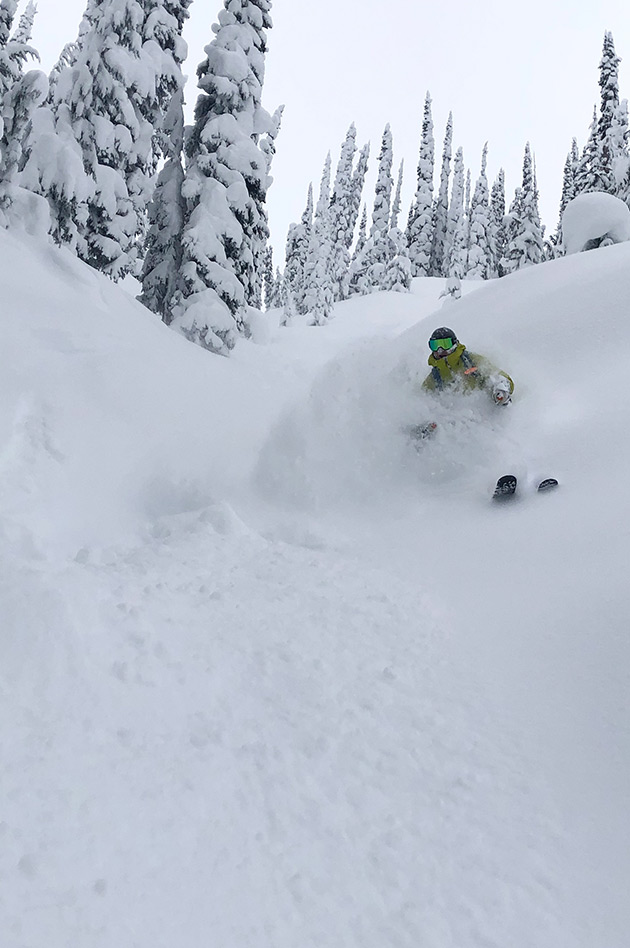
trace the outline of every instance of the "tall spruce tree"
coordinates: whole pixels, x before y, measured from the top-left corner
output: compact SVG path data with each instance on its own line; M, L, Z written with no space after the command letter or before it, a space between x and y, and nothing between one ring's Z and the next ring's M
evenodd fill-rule
M154 131L153 146L155 158L160 155L167 160L159 174L148 211L149 227L144 244L144 259L141 273L142 293L138 299L168 323L170 319L169 301L174 292L182 260L182 231L184 216L182 189L184 177L182 158L184 139L183 91L184 79L181 68L187 53L187 47L181 35L191 0L146 0L146 10L143 28L144 44L153 48L158 66L155 71L155 94L150 101Z
M39 59L37 52L29 45L35 11L34 3L29 3L14 33L11 35L17 4L16 0L1 0L0 5L0 208L4 215L14 200L17 168L22 158L25 137L30 117L48 93L48 84L44 74L36 70L24 75L24 66L29 58ZM9 221L4 217L3 224Z
M197 70L200 94L195 109L195 121L186 142L187 165L183 191L185 201L182 245L183 256L177 288L171 300L172 325L190 339L216 353L229 354L239 334L247 335L246 306L255 298L258 278L257 265L261 258L261 242L267 226L261 215L261 198L270 186L267 157L259 144L260 135L270 132L273 121L261 104L267 29L271 27L270 0L225 0L212 42L205 48L206 57Z
M614 171L614 163L618 156L615 152L615 140L612 133L619 102L618 67L621 59L616 55L612 33L606 32L604 38L599 81L601 100L599 118L597 127L598 147L598 161L601 178L601 190L605 190L609 193L615 194L617 189Z
M391 206L393 186L392 170L393 160L393 141L389 123L385 128L382 139L378 162L378 168L370 236L364 248L366 276L366 287L369 293L383 288L384 275L390 258L391 246L388 239L390 224Z
M365 264L364 249L367 242L367 206L364 204L359 225L356 244L352 256L349 271L349 295L364 295L367 291L367 285L365 275Z
M306 315L305 294L305 270L313 224L313 184L309 184L306 206L299 224L291 224L288 231L286 246L284 276L284 294L291 307L291 316L295 314Z
M167 159L158 177L149 210L149 227L144 247L145 253L141 275L142 291L139 300L168 324L171 318L169 302L175 290L182 262L182 233L184 214L182 154L184 135L183 90L179 90L172 96L169 109L160 129L161 149Z
M324 325L332 314L334 295L330 262L332 243L330 224L330 193L331 157L328 153L321 179L318 202L315 211L312 232L307 255L304 274L304 305L310 325Z
M610 183L601 163L601 153L598 129L597 107L595 106L587 140L577 165L575 178L577 194L599 191L607 191Z
M573 137L572 146L566 157L563 172L563 181L559 212L559 218L555 233L552 238L553 243L556 254L562 254L562 218L567 205L576 195L576 173L579 157L577 142Z
M460 146L456 152L454 163L453 178L448 218L448 241L449 247L448 270L447 276L462 279L467 273L468 251L467 220L465 212L465 173L463 151Z
M490 226L489 231L491 258L490 276L495 277L503 275L500 263L504 255L506 238L505 221L506 202L505 197L505 178L504 171L501 167L491 189L490 206Z
M491 262L490 229L490 217L487 175L486 171L488 146L486 142L483 149L480 174L477 180L471 203L470 216L468 261L467 275L472 278L479 279L486 279L490 276Z
M347 283L350 258L349 249L352 243L353 191L352 179L354 158L356 150L356 129L354 123L349 128L342 146L332 191L330 205L331 253L330 266L335 300L344 299L347 295Z
M390 229L398 228L398 221L401 209L401 197L404 167L404 160L401 161L398 172L396 187L392 204L390 222Z
M435 151L430 95L427 91L424 108L421 141L417 171L417 185L409 215L407 229L407 241L413 276L429 276L431 266L431 251L433 240L433 182Z
M51 106L61 139L75 138L81 151L84 169L92 183L85 214L80 219L81 240L77 245L78 252L88 263L116 279L136 269L139 242L144 234L147 208L152 189L152 177L155 165L153 151L154 126L151 119L156 109L156 61L154 47L146 48L143 39L145 13L143 3L136 0L90 0L80 28L79 38L66 66L57 70L52 88Z
M504 266L505 271L509 273L527 266L539 263L543 260L543 237L538 206L538 192L534 165L529 144L527 143L524 157L522 187L516 191L514 202L510 208L510 220Z
M453 124L452 113L449 113L444 140L439 190L434 209L433 234L431 252L430 271L433 276L445 276L445 257L448 251L447 243L448 233L448 197L452 148Z

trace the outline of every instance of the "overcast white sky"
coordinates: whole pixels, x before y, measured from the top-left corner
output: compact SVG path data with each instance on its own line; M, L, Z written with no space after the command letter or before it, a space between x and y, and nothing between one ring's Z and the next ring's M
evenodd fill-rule
M466 163L477 176L483 142L489 141L488 171L491 184L500 166L505 168L508 203L519 180L525 142L529 140L536 155L543 222L553 231L556 224L564 161L574 135L582 146L598 95L598 70L604 31L611 29L621 61L620 74L621 97L630 97L630 4L625 0L531 0L524 5L506 0L453 0L449 3L423 3L416 0L290 0L274 0L272 12L274 26L270 33L263 104L272 112L280 103L286 106L273 169L275 181L269 195L269 212L276 262L281 264L287 227L302 214L309 180L317 187L327 150L331 149L334 163L350 122L356 122L359 142L372 141L371 190L382 131L388 121L393 132L396 167L402 157L406 167L403 212L405 218L414 187L425 90L431 90L438 162L449 109L454 117L454 146L463 145ZM46 71L53 65L62 46L74 37L87 0L39 0L33 40ZM186 93L190 110L196 98L195 74L222 0L194 0L185 34L190 54L185 70L192 80Z

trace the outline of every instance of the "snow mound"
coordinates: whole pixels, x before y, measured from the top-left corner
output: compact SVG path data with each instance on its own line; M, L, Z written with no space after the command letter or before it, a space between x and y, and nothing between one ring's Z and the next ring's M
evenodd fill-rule
M571 254L630 240L630 210L622 200L606 193L587 193L578 196L568 203L563 215L562 222L563 243L566 253Z

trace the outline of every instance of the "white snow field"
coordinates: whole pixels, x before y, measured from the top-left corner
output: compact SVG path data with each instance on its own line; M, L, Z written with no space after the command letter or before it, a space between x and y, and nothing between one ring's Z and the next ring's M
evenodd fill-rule
M328 327L279 329L270 313L229 360L209 355L166 328L126 294L61 250L0 232L0 925L1 948L572 948L627 948L630 936L629 706L630 630L628 587L630 440L630 244L569 257L479 286L458 301L437 305L443 281L416 281L412 295L379 294L341 304ZM431 330L443 323L514 376L514 404L496 409L479 396L435 398L421 393ZM499 473L518 473L523 495L510 505L493 504L490 492ZM415 451L401 429L429 418L439 422L436 438ZM562 482L556 493L536 494L535 480L550 473Z

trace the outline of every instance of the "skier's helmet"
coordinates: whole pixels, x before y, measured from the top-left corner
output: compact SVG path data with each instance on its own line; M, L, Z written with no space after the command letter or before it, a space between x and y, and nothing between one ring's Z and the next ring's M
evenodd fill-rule
M453 350L458 344L458 340L453 330L447 327L438 327L431 335L428 343L431 350L434 354L441 350L442 353L447 353Z

